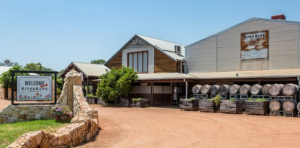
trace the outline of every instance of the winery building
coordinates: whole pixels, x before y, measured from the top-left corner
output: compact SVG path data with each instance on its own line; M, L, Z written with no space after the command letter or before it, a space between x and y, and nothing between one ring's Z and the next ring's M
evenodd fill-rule
M188 74L197 78L197 83L202 84L239 84L241 85L247 83L250 85L254 84L281 83L294 83L298 84L300 74L299 31L300 23L295 21L286 21L284 15L273 16L272 19L256 18L252 18L231 27L222 31L207 37L187 46L186 47L186 61Z
M122 68L122 66L134 68L138 73L138 83L134 84L133 88L133 92L127 97L132 98L145 98L150 99L150 104L154 106L167 105L171 105L177 102L179 97L187 97L187 90L190 82L195 82L196 78L185 73L186 66L185 57L185 49L184 45L177 43L140 35L134 35L129 41L124 44L106 63L105 65L110 68L114 68L118 69Z

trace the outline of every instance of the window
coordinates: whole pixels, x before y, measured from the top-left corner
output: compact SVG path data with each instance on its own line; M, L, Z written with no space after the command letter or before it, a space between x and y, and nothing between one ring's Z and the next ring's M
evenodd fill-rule
M142 51L144 52L136 52L128 53L128 67L134 68L138 73L148 73L148 52L146 51Z

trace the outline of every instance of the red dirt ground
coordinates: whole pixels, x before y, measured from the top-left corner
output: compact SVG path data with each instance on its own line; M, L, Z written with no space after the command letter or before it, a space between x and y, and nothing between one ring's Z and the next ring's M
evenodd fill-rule
M299 129L300 118L292 117L257 116L251 115L239 114L205 113L193 111L180 111L179 109L157 108L120 108L91 106L99 111L99 124L102 129L97 137L91 142L84 144L78 147L91 147L104 148L108 147L117 148L134 148L138 147L147 148L159 147L164 148L180 148L184 147L189 148L241 148L274 147L278 148L296 147L300 147L300 127Z
M103 107L91 105L99 111L99 124L101 129L98 135L91 142L83 144L77 147L88 148L149 148L157 147L166 148L180 148L184 147L191 148L245 148L269 147L280 148L300 147L300 127L299 129L300 118L294 117L255 116L253 115L237 114L205 113L193 111L180 111L179 109L157 108L125 108ZM0 100L0 110L11 102Z

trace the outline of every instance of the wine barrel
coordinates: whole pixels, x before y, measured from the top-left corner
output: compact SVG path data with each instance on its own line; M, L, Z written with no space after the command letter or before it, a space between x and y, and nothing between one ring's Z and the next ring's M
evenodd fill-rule
M282 108L282 101L280 100L273 100L271 101L270 101L269 105L269 109L274 112L276 112Z
M239 90L240 94L244 95L249 94L251 86L247 84L242 85L240 88L240 92Z
M283 87L282 91L285 96L293 96L297 94L299 89L298 85L290 83L291 84L287 84Z
M210 89L210 93L213 94L218 94L219 92L219 90L220 86L218 85L212 85Z
M300 111L300 101L297 105L297 110Z
M199 94L201 89L202 85L198 85L200 84L193 86L192 89L192 93L197 94Z
M239 93L240 85L234 84L231 86L230 85L229 92L231 94L238 94Z
M274 84L270 87L269 92L271 96L277 96L282 94L282 90L284 86L283 84Z
M203 85L200 91L201 91L202 94L209 94L210 92L211 86L209 85Z
M257 95L261 94L262 90L262 86L258 84L253 84L255 85L252 85L250 89L250 93L253 95Z
M269 84L265 84L264 86L263 84L262 90L262 94L265 95L270 95L269 90L269 88L273 85Z
M286 100L284 101L282 106L284 111L286 112L290 112L290 113L294 111L296 109L296 105L297 105L296 101L292 100Z
M229 91L229 87L231 86L225 84L221 86L220 85L219 91L221 95L227 95Z

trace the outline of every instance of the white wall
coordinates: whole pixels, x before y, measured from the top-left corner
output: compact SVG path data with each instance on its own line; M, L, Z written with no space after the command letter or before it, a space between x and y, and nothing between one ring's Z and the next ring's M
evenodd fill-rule
M297 25L293 25L275 22L264 21L256 20L257 21L252 21L242 25L234 28L215 37L197 43L191 46L187 47L186 57L189 71L190 73L199 72L211 72L236 71L257 70L280 69L290 69L299 68L299 64L298 62L299 58L298 51L299 46L298 27ZM258 31L260 30L269 30L269 58L263 59L241 60L240 56L241 52L241 33L253 31Z
M128 59L127 61L128 56L127 58L128 53L133 52L148 51L148 73L154 73L154 48L150 46L146 46L142 47L133 47L127 48L122 51L122 65L126 67L127 67L128 64L127 63Z

